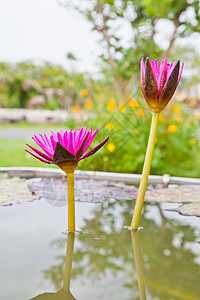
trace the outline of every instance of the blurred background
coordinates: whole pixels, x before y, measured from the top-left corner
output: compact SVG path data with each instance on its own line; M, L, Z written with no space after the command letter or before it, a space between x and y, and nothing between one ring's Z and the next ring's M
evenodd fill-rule
M165 111L161 113L151 173L161 175L167 173L174 176L193 177L200 177L200 21L200 0L194 0L84 0L80 1L54 0L6 0L0 0L0 36L1 40L0 59L0 166L33 166L48 167L24 151L26 141L30 141L32 135L46 132L91 126L98 127L99 131L94 142L93 146L109 135L110 139L101 151L93 157L79 163L79 169L118 172L141 173L147 144L151 115L142 95L140 84L140 62L142 57L161 60L167 57L169 62L179 60L185 64L182 78L176 93Z

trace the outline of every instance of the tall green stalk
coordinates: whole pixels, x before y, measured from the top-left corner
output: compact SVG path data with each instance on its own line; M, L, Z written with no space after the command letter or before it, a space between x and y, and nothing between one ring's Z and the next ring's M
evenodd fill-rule
M75 231L75 208L74 191L74 172L68 172L67 174L67 178L68 196L68 231Z
M159 113L153 111L152 115L152 119L150 132L147 149L144 164L142 173L142 177L140 183L138 194L135 206L132 220L131 225L132 228L136 229L138 228L141 214L145 195L146 190L148 181L148 177L150 172L151 165L153 154L156 138L158 124L159 118Z

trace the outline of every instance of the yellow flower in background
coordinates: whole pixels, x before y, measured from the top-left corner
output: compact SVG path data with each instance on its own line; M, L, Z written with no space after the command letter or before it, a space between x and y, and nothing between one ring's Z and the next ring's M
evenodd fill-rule
M131 99L129 102L129 106L132 110L133 109L137 108L139 104L138 103L137 101Z
M197 139L196 138L192 138L191 140L191 144L193 144L193 145L197 143Z
M156 144L158 140L156 136L155 144Z
M86 105L86 108L91 109L93 108L93 103L92 102L88 102Z
M125 113L126 111L126 110L125 106L121 106L120 108L120 112Z
M109 152L113 152L115 150L115 146L114 143L110 143L107 145L107 149Z
M89 93L88 92L86 89L82 89L84 90L81 90L80 94L83 96L85 96Z
M175 114L174 115L175 120L177 120L179 122L183 121L182 120L181 116L177 113Z
M169 133L173 133L177 131L178 127L177 125L173 124L168 127L168 131Z
M88 97L86 100L86 108L90 109L93 108L93 104L92 99Z
M143 108L139 108L137 112L139 114L137 115L143 116L145 114L145 110Z
M159 114L159 121L160 121L164 120L164 116L161 114Z
M69 87L73 88L75 85L73 81L71 81L68 83Z
M180 109L180 105L175 105L173 108L174 113L175 112L179 112L181 108Z
M107 104L107 109L111 111L114 111L115 110L117 106L115 102L113 101L109 101Z
M79 111L79 107L78 106L74 106L72 109L73 112L78 112Z
M107 128L105 129L112 130L114 127L115 126L111 123L107 123L105 127Z

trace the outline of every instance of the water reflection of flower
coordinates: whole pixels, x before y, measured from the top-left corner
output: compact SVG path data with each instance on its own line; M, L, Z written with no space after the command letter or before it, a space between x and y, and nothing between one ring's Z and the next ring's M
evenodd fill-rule
M37 296L31 299L32 300L52 300L75 300L74 296L71 294L70 289L71 272L72 266L73 255L74 245L75 233L71 232L68 233L67 248L65 262L65 267L63 283L63 287L58 292L54 293L45 293Z
M88 286L90 278L94 286L95 278L99 284L101 280L107 280L109 274L112 274L112 285L117 282L121 289L127 289L133 294L136 300L138 294L134 263L134 259L129 230L123 228L127 223L131 215L131 209L132 205L131 201L117 201L115 202L107 200L99 206L95 208L90 218L85 219L85 225L82 229L84 233L77 236L79 247L75 249L73 264L72 277L75 283L76 276L87 279ZM154 206L147 204L144 207L144 213L142 217L144 228L141 232L140 236L140 240L143 256L145 277L149 298L159 297L159 299L166 300L173 296L173 292L198 299L199 264L195 262L195 254L184 246L188 243L193 243L196 239L195 232L196 230L175 220L167 219L161 210ZM50 269L45 271L46 278L51 279L55 286L59 287L59 281L56 282L55 279L63 278L63 267L65 258L59 255L56 269L54 264ZM54 242L54 246L60 247L65 246L65 239L59 239ZM154 219L155 215L160 215L162 222L160 227ZM149 212L154 207L153 219L149 219ZM174 242L179 236L180 242L178 248ZM166 257L166 253L171 254ZM55 272L61 272L59 275ZM104 293L106 294L106 285ZM120 281L117 280L119 275ZM124 290L119 291L124 292Z

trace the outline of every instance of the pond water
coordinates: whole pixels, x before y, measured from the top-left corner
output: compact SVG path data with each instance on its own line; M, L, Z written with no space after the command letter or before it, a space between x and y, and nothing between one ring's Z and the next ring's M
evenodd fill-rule
M77 227L83 232L75 235L73 260L71 276L70 293L59 291L63 285L63 279L69 283L70 258L73 254L68 250L66 261L67 234L65 230L67 226L66 207L57 207L50 205L46 200L41 200L4 207L0 207L0 243L1 247L0 254L0 300L50 299L105 300L112 299L116 300L147 299L163 300L184 299L200 299L200 219L196 217L190 217L182 216L175 212L168 211L164 208L173 208L173 204L165 204L159 205L146 203L141 220L142 229L134 236L124 226L129 225L133 210L133 201L124 200L116 201L107 199L100 204L84 203L76 203L76 213ZM73 248L73 240L71 236L71 247L68 242L68 248ZM143 283L143 273L145 281L145 287Z

